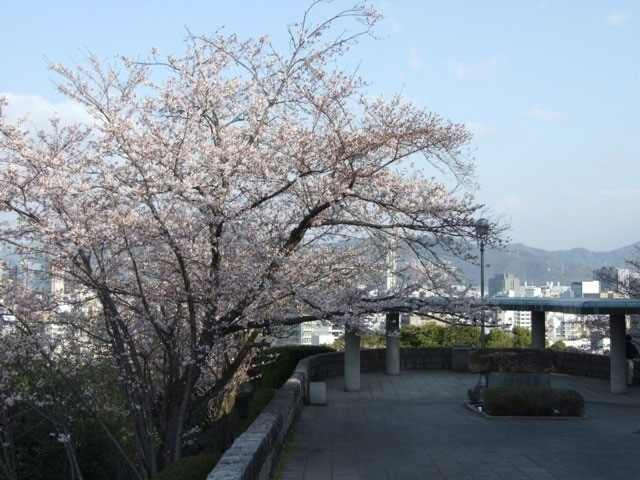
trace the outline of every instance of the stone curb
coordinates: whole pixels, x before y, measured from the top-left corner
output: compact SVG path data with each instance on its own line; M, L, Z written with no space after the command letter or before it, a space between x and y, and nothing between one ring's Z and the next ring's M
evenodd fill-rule
M467 402L463 405L472 412L489 420L499 420L503 419L508 420L531 420L554 421L586 420L590 418L585 415L580 417L572 416L507 416L491 415L479 410L475 405Z

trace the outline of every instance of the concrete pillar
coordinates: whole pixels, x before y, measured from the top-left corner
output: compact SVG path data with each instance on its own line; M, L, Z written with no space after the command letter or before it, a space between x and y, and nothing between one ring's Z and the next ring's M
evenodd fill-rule
M360 390L360 337L352 330L347 326L345 329L345 341L344 364L344 369L345 391L350 392L356 392Z
M386 313L386 342L385 357L386 373L390 375L398 375L400 372L400 362L399 313Z
M531 323L532 349L545 349L545 312L532 311L531 314Z
M625 336L626 330L625 319L625 315L615 314L610 314L609 318L610 328L610 388L612 393L627 393L627 370L626 359Z

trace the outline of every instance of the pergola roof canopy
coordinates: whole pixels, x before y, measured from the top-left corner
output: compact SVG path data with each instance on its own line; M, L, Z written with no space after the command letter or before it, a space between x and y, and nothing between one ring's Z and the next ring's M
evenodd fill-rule
M640 299L614 298L616 299L588 298L557 298L523 297L516 298L512 297L492 297L487 300L487 304L491 306L498 307L503 310L521 311L544 312L555 312L579 314L608 314L621 315L640 314Z

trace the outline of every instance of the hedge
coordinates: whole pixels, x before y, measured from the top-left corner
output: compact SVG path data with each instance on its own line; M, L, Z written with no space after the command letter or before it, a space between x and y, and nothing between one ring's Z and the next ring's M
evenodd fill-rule
M584 399L577 391L568 389L517 387L507 388L490 388L486 390L484 398L484 406L485 412L491 415L504 416L583 416L585 409Z
M260 378L260 386L264 388L280 388L292 374L299 361L308 356L323 353L332 352L336 350L327 346L291 346L267 348L257 356L255 363L255 368Z

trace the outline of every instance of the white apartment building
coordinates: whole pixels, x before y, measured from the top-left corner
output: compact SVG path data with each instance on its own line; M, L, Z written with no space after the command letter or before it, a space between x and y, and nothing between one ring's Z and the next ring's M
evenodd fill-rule
M543 296L542 287L541 287L530 285L525 284L525 285L520 287L521 289L521 296L524 297L541 297Z
M561 340L565 342L565 343L570 340L576 340L582 337L585 332L584 322L580 315L572 314L565 314L558 312L547 312L546 315L547 337L550 343Z
M275 346L298 345L332 345L334 341L340 339L344 334L344 327L337 327L327 321L312 321L279 329L272 344Z
M600 297L600 282L596 280L592 281L586 281L572 282L571 287L572 292L573 290L574 297L579 298Z
M514 311L514 322L513 327L522 327L531 330L531 311Z
M515 311L499 311L497 321L499 327L506 327L511 330L515 325ZM498 294L494 296L498 297L515 297L516 295L514 290L508 290Z

